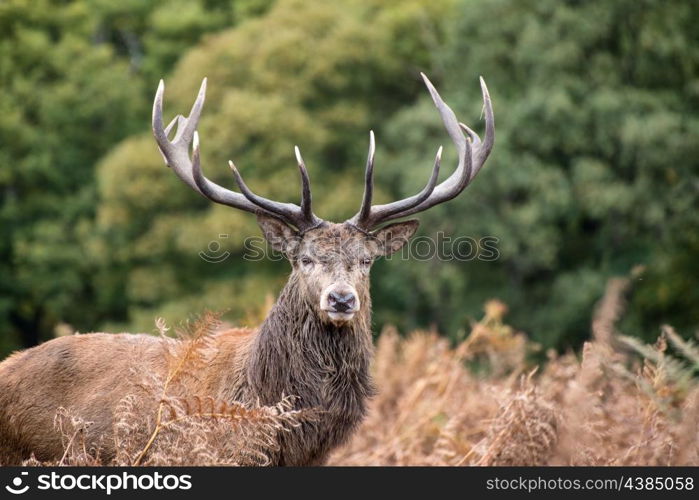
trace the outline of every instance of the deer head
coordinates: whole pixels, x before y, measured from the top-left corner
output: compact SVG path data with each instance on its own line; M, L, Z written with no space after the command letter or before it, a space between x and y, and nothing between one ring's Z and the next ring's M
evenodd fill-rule
M494 120L492 106L485 82L480 79L484 103L486 128L483 142L473 130L458 121L454 113L444 102L426 76L421 74L446 128L458 151L458 165L452 174L442 182L438 184L442 147L438 150L429 180L419 193L405 199L382 205L372 205L375 140L372 131L365 173L365 186L362 204L356 215L341 224L323 221L313 213L310 180L298 147L295 151L301 182L301 199L299 205L270 200L255 193L247 186L234 164L229 162L239 193L215 184L203 175L200 163L199 137L196 130L205 99L206 78L202 83L198 96L187 119L179 114L167 127L163 128L162 109L164 84L161 79L154 102L152 124L154 136L165 162L184 183L203 196L215 202L255 214L265 237L272 247L284 254L292 264L292 281L298 284L299 293L323 321L337 325L349 323L369 308L369 271L376 258L398 251L417 230L418 221L410 220L383 225L390 221L418 213L453 198L463 191L477 174L491 151L494 140ZM175 125L177 129L173 140L168 138Z

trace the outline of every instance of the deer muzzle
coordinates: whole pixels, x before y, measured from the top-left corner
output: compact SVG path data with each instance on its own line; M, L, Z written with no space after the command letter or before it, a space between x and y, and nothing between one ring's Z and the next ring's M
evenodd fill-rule
M322 291L320 309L324 311L332 322L337 324L350 321L359 310L361 304L356 289L350 285L344 284L335 284L328 287Z

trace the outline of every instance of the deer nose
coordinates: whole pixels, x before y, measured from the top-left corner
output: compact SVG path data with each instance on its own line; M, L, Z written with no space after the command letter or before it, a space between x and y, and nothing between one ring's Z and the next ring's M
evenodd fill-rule
M349 310L353 309L356 303L356 297L352 292L342 293L331 291L328 296L328 303L335 311L340 312L345 312Z

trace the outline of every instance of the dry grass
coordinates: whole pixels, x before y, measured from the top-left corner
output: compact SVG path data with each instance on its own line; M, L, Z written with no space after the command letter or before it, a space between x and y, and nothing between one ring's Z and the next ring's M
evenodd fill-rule
M611 280L592 321L592 337L580 354L550 352L542 369L528 365L527 354L538 347L503 322L507 307L495 300L486 305L484 318L473 326L468 338L455 347L434 332L415 332L404 338L393 329L387 328L379 338L374 370L380 394L372 401L370 414L351 441L331 456L331 465L699 465L699 386L696 375L699 370L699 348L676 334L670 327L664 327L655 345L649 346L617 332L615 325L623 310L628 279ZM115 426L117 455L110 465L265 465L269 453L277 447L280 434L318 415L293 410L293 399L287 398L274 407L249 407L182 392L188 378L196 375L197 364L202 362L211 329L216 327L217 317L208 315L188 328L185 342L166 349L171 368L166 378L143 380L140 393L127 396L119 404ZM85 447L82 437L88 423L62 409L56 416L56 426L64 436L65 453L58 465L101 465L100 457ZM159 323L163 336L167 327Z
M594 317L592 341L585 343L580 359L573 353L559 355L551 353L543 369L538 373L526 364L526 350L532 346L524 338L502 322L506 309L497 302L487 304L485 318L474 326L468 338L453 349L447 341L432 333L416 332L404 339L389 328L379 339L375 368L379 394L373 402L370 415L350 443L336 451L329 462L334 465L699 465L699 385L696 375L699 365L699 348L680 338L670 327L664 327L655 346L645 346L637 340L619 335L614 326L623 310L623 296L630 283L624 278L611 281ZM468 365L482 368L474 372Z

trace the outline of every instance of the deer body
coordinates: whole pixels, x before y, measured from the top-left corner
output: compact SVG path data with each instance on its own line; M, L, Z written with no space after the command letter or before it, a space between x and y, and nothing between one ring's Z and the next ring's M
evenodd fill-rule
M324 417L317 422L311 422L285 433L281 450L271 457L274 465L322 464L329 450L344 441L364 416L367 399L373 391L368 369L372 351L370 331L344 326L323 325L309 309L295 308L293 289L285 288L267 319L258 330L232 329L213 334L210 350L212 363L199 375L202 386L191 390L196 393L209 394L225 402L252 402L258 399L264 405L275 405L284 395L295 394L301 407L322 409ZM58 459L63 454L64 445L52 422L58 407L70 408L75 413L91 423L86 440L89 446L99 450L103 461L113 458L113 414L117 403L122 397L135 391L134 383L148 370L162 376L167 372L161 343L181 341L146 335L96 333L59 338L14 355L0 365L0 464L16 463L34 453L39 460ZM315 349L298 352L296 339L312 345Z
M86 421L93 422L87 439L93 444L104 435L105 455L114 454L110 449L113 417L116 404L124 395L134 392L133 382L138 376L132 369L164 371L162 352L159 345L162 340L150 335L114 334L96 333L59 338L11 356L0 365L0 464L5 465L16 465L32 453L40 460L61 459L63 446L60 433L54 429L54 420L58 407L69 408Z
M399 250L417 229L418 222L411 220L376 227L388 221L413 214L457 196L476 175L492 148L494 133L492 108L485 84L481 81L485 105L486 133L483 143L471 129L460 123L424 75L423 77L459 154L459 166L446 180L437 184L441 158L440 148L428 183L418 195L384 205L372 205L374 137L372 132L366 170L364 196L360 210L352 219L339 224L323 221L312 213L309 177L297 147L296 153L302 184L301 205L275 202L252 193L231 162L240 193L227 190L204 177L199 162L199 143L196 128L204 101L206 79L188 118L178 117L165 129L162 122L163 83L157 91L153 113L153 132L166 164L192 189L215 202L255 214L267 241L290 260L292 273L270 313L257 330L233 329L213 334L206 348L206 362L185 392L232 403L274 405L286 396L294 396L297 409L310 408L318 410L318 420L305 422L280 436L280 447L269 456L273 465L321 465L333 448L346 441L365 415L367 402L374 391L369 371L372 353L369 271L374 260ZM95 333L58 338L9 357L0 364L0 464L16 464L33 453L40 460L60 459L65 446L53 424L57 409L64 407L91 423L84 440L107 461L114 456L113 424L116 406L124 397L134 392L143 375L166 376L170 368L162 348L176 346L180 340L144 335ZM178 129L172 142L167 135L176 124Z

